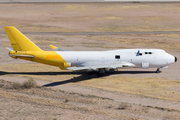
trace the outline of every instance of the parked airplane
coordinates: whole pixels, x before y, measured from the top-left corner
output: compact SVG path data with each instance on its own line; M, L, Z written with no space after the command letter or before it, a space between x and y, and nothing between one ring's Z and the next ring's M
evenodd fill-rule
M8 26L4 28L6 32L10 41L12 48L6 48L10 50L9 55L13 58L17 59L17 58L31 61L50 65L59 67L59 68L64 70L83 71L98 71L99 73L103 73L107 70L113 70L121 68L141 68L146 69L154 67L158 68L156 72L158 73L160 68L167 68L168 65L173 63L177 61L177 58L167 53L163 50L159 49L123 49L104 51L69 51L64 49L60 49L52 45L50 45L51 48L57 50L61 50L59 51L44 51L42 50L31 41L18 30L14 27Z

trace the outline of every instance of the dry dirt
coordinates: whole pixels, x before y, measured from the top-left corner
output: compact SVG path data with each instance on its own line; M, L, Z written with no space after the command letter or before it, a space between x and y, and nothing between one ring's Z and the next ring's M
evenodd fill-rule
M154 72L156 68L146 70L138 69L122 69L113 73L107 73L98 79L94 76L90 76L86 73L73 72L69 71L63 71L58 68L26 61L13 59L8 56L8 51L4 47L11 47L4 30L3 26L14 26L22 32L29 32L25 35L44 50L50 50L49 43L65 49L78 50L108 50L126 48L158 48L166 50L169 53L180 58L180 34L148 34L138 35L134 34L122 35L67 35L49 34L52 32L116 32L149 31L180 31L180 3L146 3L142 4L138 3L81 3L77 4L69 3L63 4L0 4L0 81L0 119L130 119L175 120L180 120L180 77L179 72L180 66L180 62L170 65L168 69L163 69L161 73L157 74ZM30 78L36 80L37 84L42 87L27 89L13 89L14 82L22 83ZM31 32L48 32L48 34L32 34Z

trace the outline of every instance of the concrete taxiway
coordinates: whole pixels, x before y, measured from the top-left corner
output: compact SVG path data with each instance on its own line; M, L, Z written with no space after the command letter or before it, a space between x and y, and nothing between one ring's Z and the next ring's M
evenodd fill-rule
M37 34L42 35L48 35L46 34L51 35L124 35L135 34L139 35L154 34L180 34L180 31L150 31L146 32L22 32L25 34L34 34L39 35ZM4 32L0 32L0 34L7 34Z
M26 2L31 3L33 2L38 3L42 3L46 2L44 3L60 2L67 2L65 3L72 2L180 2L180 0L1 0L0 3L26 3Z

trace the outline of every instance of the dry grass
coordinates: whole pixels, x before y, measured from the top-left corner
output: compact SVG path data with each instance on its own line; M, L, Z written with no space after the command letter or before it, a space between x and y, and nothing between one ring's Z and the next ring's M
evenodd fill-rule
M137 38L132 35L133 36L128 38L121 36L117 36L113 37L111 36L107 37L106 35L106 37L102 36L95 36L90 38L96 40L101 41L112 42L118 44L129 45L133 45L134 47L137 46L145 48L157 48L166 50L170 50L180 52L180 41L174 40L168 40L167 38L161 39L156 38L156 39L147 38L139 37ZM176 38L180 38L180 36L177 35ZM174 35L170 36L169 34L169 37L174 37ZM159 37L161 37L160 35Z
M38 87L36 81L34 79L30 78L27 82L26 80L22 85L22 88L33 88Z
M35 37L31 40L35 43L38 44L47 44L45 45L49 44L47 45L51 44L60 43L63 39L64 41L64 38L56 37Z
M38 87L38 86L35 80L31 78L29 80L22 83L23 84L19 83L16 83L16 82L12 84L10 88L13 89L27 89L34 88Z
M22 84L18 83L13 83L11 87L13 89L21 89L22 88Z
M4 34L0 34L0 39L6 38L6 35Z
M103 77L101 78L93 78L89 80L81 81L72 84L74 84L93 87L102 89L110 91L115 91L132 94L138 95L155 98L170 100L179 101L180 99L180 91L176 91L170 88L179 88L180 86L180 82L177 80L171 80L160 78L148 78L128 77ZM22 73L17 76L29 77L34 79L38 79L46 81L56 82L71 80L76 79L82 74L71 74L71 72L67 71L65 71L65 73L57 68L45 65L39 64L12 64L14 65L8 64L10 65L4 65L0 67L2 71L3 70L8 72L17 73L19 72ZM50 72L53 71L50 75L49 71ZM88 79L86 78L80 78L83 79ZM26 71L27 72L22 72L22 71Z
M122 103L119 104L117 108L118 109L123 110L127 110L129 106L127 103L122 102Z
M166 4L130 4L132 3L126 4L119 4L115 3L109 4L110 3L92 4L83 4L85 3L77 4L40 4L36 5L26 4L21 4L20 9L26 9L21 13L25 12L27 14L23 15L17 12L17 5L13 5L13 8L11 4L9 5L1 5L1 11L6 15L12 16L12 18L8 18L3 16L1 21L2 25L1 31L5 25L6 25L10 22L18 28L24 29L25 31L42 32L50 32L48 31L55 32L84 32L82 31L91 32L96 32L94 31L103 32L109 32L132 31L163 31L180 30L178 24L177 24L179 20L177 16L179 15L179 3L173 4L174 3ZM177 14L172 17L171 14L165 14L168 13ZM170 24L173 22L175 25ZM153 13L159 13L158 15ZM42 16L40 18L36 16ZM16 15L14 18L14 13ZM141 14L138 13L141 12Z
M180 34L160 34L158 35L153 35L155 36L166 39L173 39L174 38L178 40L180 38Z
M70 110L79 111L85 113L97 114L115 117L120 118L128 119L132 118L126 115L113 113L98 109L100 108L98 103L100 102L104 103L106 101L110 101L112 100L102 98L97 96L93 96L89 97L90 96L76 93L71 93L59 90L52 89L48 88L40 88L24 89L16 90L14 89L10 90L6 88L1 88L0 91L0 97L1 97L13 100L17 100L22 102L26 102L39 105L55 107ZM0 80L0 84L1 83L6 81ZM8 83L11 84L15 84L13 83Z
M38 90L39 91L33 90L26 91L26 93L31 94L32 94L40 96L43 96L48 98L59 99L61 101L66 103L67 102L73 102L71 101L75 102L80 103L90 104L94 104L99 100L104 100L104 98L94 96L93 98L93 96L89 97L90 96L76 93L70 93L60 90L53 89L47 88L42 88Z
M84 42L80 43L82 44L82 46L90 48L105 48L109 49L113 47L107 46L109 45L103 42L98 42L100 41L97 42ZM91 37L90 36L90 38L91 38Z
M112 47L108 46L98 45L85 45L85 47L92 48L105 48L110 49Z
M89 86L106 90L110 91L114 91L126 93L143 96L155 98L170 100L175 101L179 101L180 99L180 91L175 91L168 88L179 87L180 87L180 83L179 80L168 80L160 78L146 78L128 77L103 77L105 78L100 78L96 79L96 78L86 81L82 81L76 84L81 85Z
M64 80L71 79L78 76L79 75L73 74L72 75L70 71L67 71L60 70L60 68L47 65L39 64L29 63L31 64L10 64L2 65L0 66L1 70L3 70L7 72L8 72L9 75L13 75L13 74L17 76L17 75L23 77L27 77L35 79L39 79L41 80L55 82L59 80L63 81ZM69 74L67 73L69 72Z
M88 113L92 114L109 116L115 118L132 119L132 118L136 119L140 119L139 114L141 114L151 116L165 117L172 118L171 115L173 111L175 115L173 118L179 118L179 114L178 116L179 111L178 110L160 107L150 106L145 106L133 104L122 102L118 102L108 98L104 98L92 95L88 95L76 93L72 93L56 89L40 87L39 88L23 89L9 89L8 85L9 86L15 84L11 82L7 82L3 80L0 80L0 85L3 86L7 86L5 87L1 87L0 90L0 97L9 99L12 101L14 100L32 104L35 104L43 106L49 106L66 110L78 111L85 114ZM129 114L133 114L133 117L129 115ZM101 79L102 83L104 83L105 82ZM160 113L164 112L163 113L165 114L158 114ZM118 111L121 110L121 112Z
M173 113L167 113L169 112L173 112L175 116L172 118L177 118L177 120L180 116L176 114L180 111L171 109L159 107L149 106L144 106L133 104L134 105L127 103L121 102L117 102L112 100L95 96L88 95L76 93L71 93L60 90L48 88L44 88L42 87L40 88L24 89L20 89L16 90L14 89L0 88L0 97L2 98L6 98L11 100L11 102L15 100L15 101L19 101L30 104L41 105L41 109L44 106L49 106L55 108L60 108L64 110L67 110L78 111L84 114L90 113L91 114L102 115L109 116L115 118L128 119L126 120L133 119L144 119L140 117L139 118L139 114L151 116L150 115L161 117L171 118L173 117L169 116ZM5 85L9 84L10 85L14 84L14 83L3 81L5 80L0 80L0 84L4 84ZM156 112L160 113L164 112L168 114L157 114ZM133 114L133 118L131 115L128 114ZM118 111L121 110L121 112ZM108 106L106 105L109 104Z

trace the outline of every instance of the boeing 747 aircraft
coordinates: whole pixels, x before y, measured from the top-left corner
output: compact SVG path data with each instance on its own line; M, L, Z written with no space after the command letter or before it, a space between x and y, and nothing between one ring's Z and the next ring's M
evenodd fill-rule
M63 49L58 48L52 45L50 45L51 48L56 50L58 51L43 51L30 40L25 36L18 30L14 27L8 26L4 28L6 32L10 41L12 48L6 48L10 50L9 55L13 58L17 59L17 58L35 62L56 66L63 70L84 71L96 71L101 74L101 73L105 73L105 71L118 69L125 68L139 68L146 69L155 67L157 70L156 72L158 73L160 68L167 68L169 64L171 64L177 61L177 58L167 53L163 50L159 49L123 49L104 51L71 51Z

